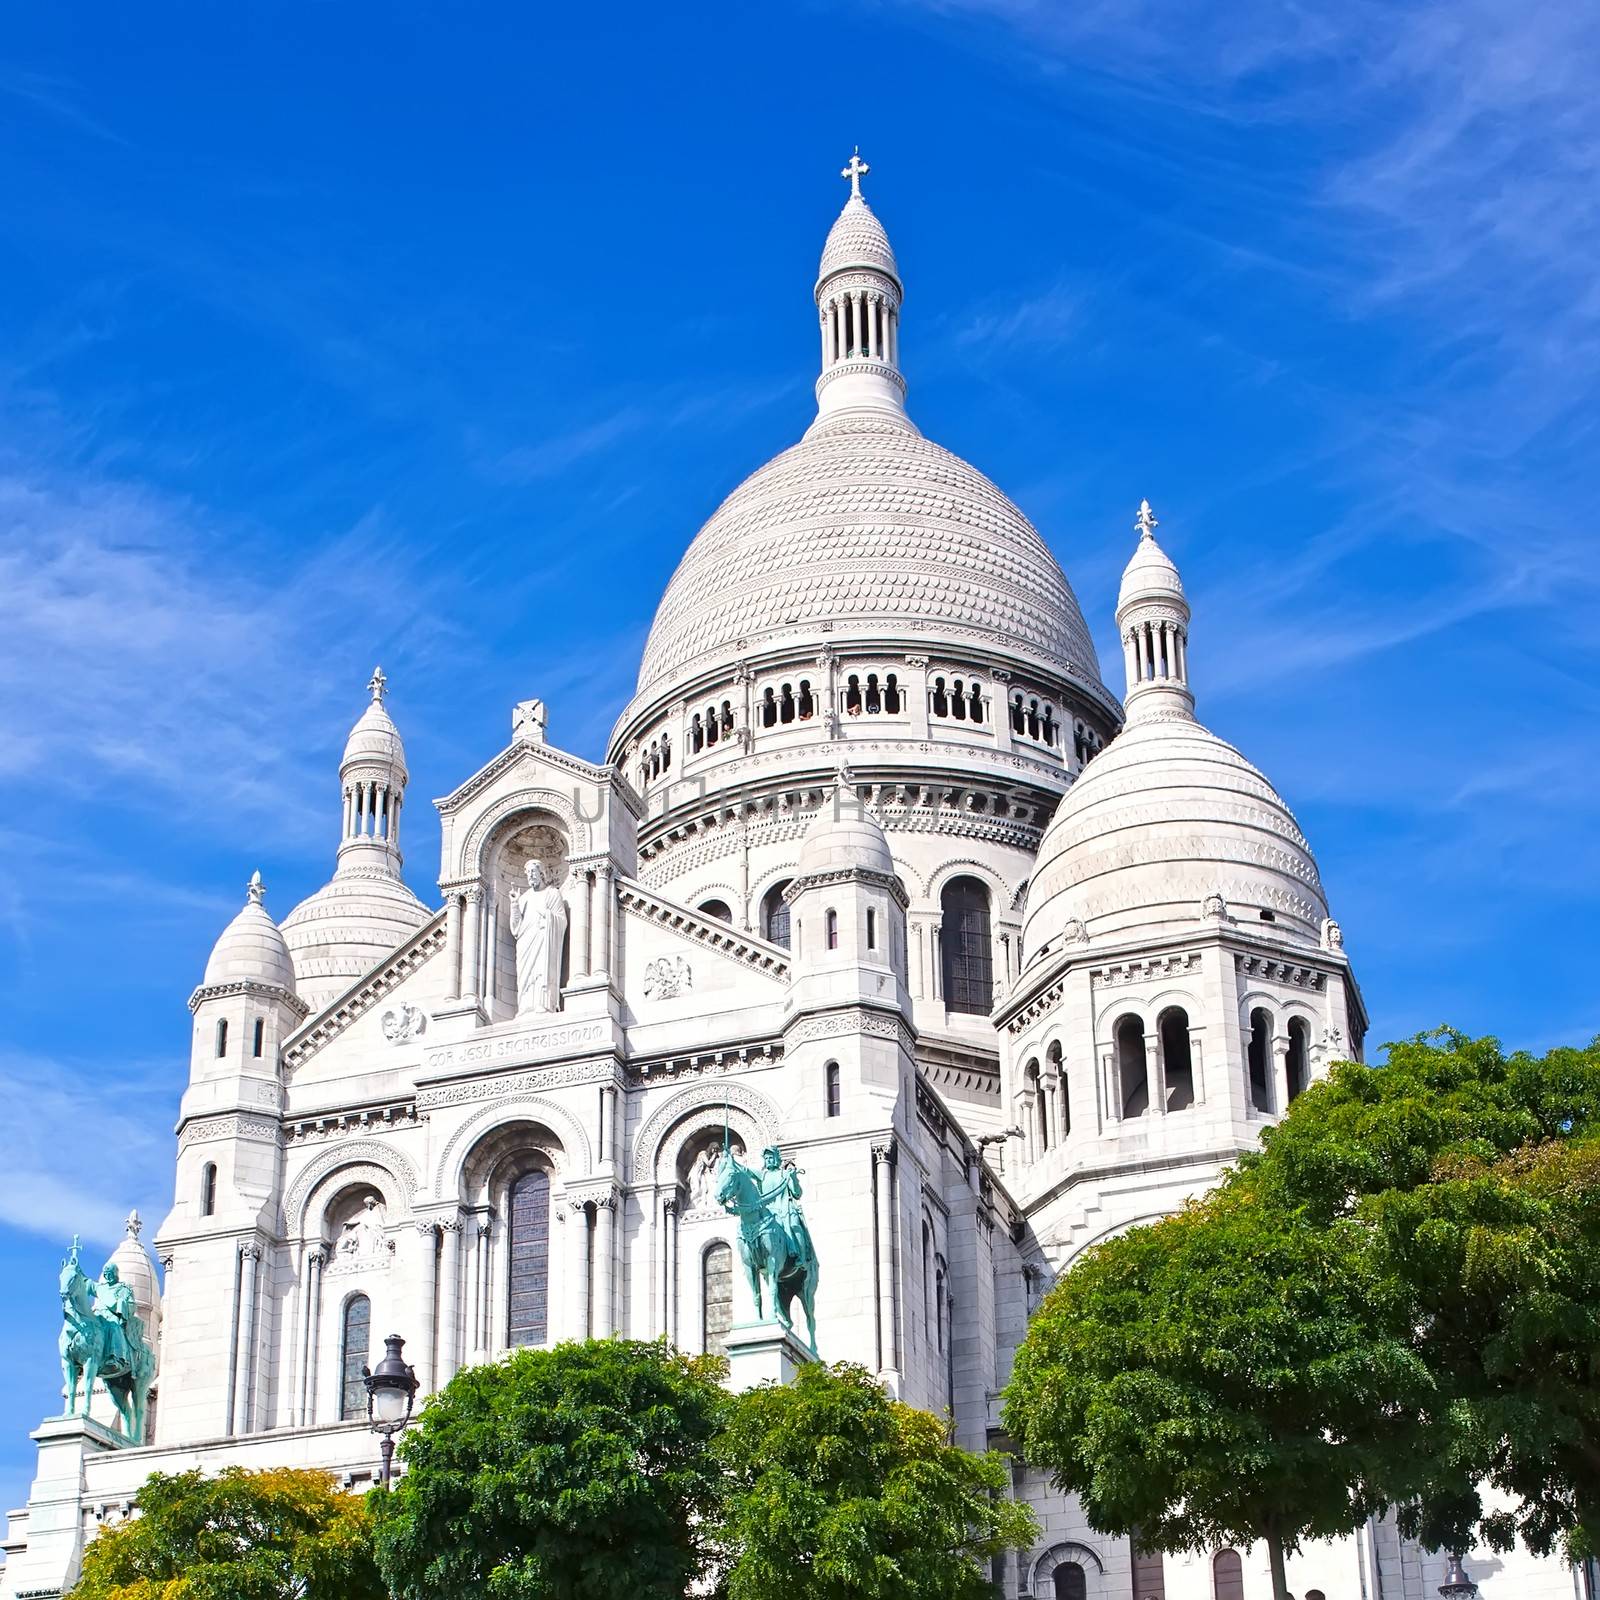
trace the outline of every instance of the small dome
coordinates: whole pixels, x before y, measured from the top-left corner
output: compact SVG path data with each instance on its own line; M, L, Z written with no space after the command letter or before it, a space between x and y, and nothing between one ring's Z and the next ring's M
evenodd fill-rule
M117 1267L119 1279L132 1290L137 1311L143 1323L147 1344L153 1349L157 1348L160 1319L160 1288L154 1263L139 1237L143 1222L135 1209L127 1220L127 1233L108 1261Z
M1154 934L1194 925L1209 897L1220 896L1236 922L1266 926L1303 942L1318 943L1327 908L1315 860L1292 814L1264 776L1226 743L1185 715L1133 720L1071 786L1045 832L1024 913L1023 944L1028 960L1072 931L1092 938Z
M373 698L350 732L341 761L341 770L355 763L379 763L394 768L405 778L407 772L403 744L398 730L380 698Z
M827 800L802 839L796 871L797 878L861 869L893 876L896 869L883 829L847 785L841 785Z
M209 987L248 981L270 984L292 991L295 985L294 967L284 936L263 907L264 889L258 871L252 878L246 904L225 929L214 946L206 966L202 986Z
M892 278L898 286L901 282L896 261L884 228L871 209L859 195L851 195L827 236L819 267L818 286L837 272L854 268L863 268L882 273Z
M341 866L331 881L296 906L283 922L283 939L293 963L297 992L314 1012L319 1012L388 956L434 915L401 879L379 867Z
M1184 590L1177 568L1153 537L1146 536L1139 541L1134 554L1123 573L1118 599L1118 611L1137 599L1184 598Z

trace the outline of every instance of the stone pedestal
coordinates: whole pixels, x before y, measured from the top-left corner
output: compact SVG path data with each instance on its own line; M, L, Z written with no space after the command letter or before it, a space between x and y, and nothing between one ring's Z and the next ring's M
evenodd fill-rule
M48 1419L30 1435L39 1447L38 1465L26 1509L26 1549L11 1556L0 1576L0 1600L15 1600L24 1596L48 1597L63 1594L73 1586L79 1574L84 1538L85 1458L121 1446L122 1440L112 1430L89 1418L74 1416Z
M800 1336L776 1320L734 1325L725 1337L725 1349L730 1368L730 1388L737 1393L768 1383L789 1383L802 1364L816 1360L816 1356Z

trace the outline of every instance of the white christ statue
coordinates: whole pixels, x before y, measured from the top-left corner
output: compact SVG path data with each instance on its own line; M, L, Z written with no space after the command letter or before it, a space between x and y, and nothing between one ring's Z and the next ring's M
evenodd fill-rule
M542 863L532 859L526 865L527 889L511 891L510 930L515 938L518 1014L554 1012L561 1008L560 973L567 912L560 889L547 881Z

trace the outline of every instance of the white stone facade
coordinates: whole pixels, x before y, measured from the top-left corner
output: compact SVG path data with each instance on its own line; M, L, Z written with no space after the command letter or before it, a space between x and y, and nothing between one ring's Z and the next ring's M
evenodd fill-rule
M599 766L549 745L542 702L517 706L511 743L441 801L440 907L420 903L399 877L406 760L380 673L341 762L335 875L277 927L257 881L194 991L191 1080L180 1110L174 1204L156 1239L164 1274L154 1439L128 1448L93 1426L47 1423L33 1499L12 1515L0 1596L57 1594L96 1527L121 1516L152 1469L321 1464L355 1486L371 1479L375 1441L344 1403L345 1367L400 1332L427 1392L512 1344L616 1333L702 1349L748 1313L748 1291L727 1257L736 1227L706 1193L703 1157L729 1134L751 1160L774 1143L798 1166L821 1269L816 1304L822 1356L861 1362L910 1403L952 1414L963 1445L997 1443L998 1396L1036 1300L1086 1246L1200 1194L1332 1057L1359 1055L1367 1020L1307 843L1264 778L1194 720L1187 673L1188 604L1145 510L1118 609L1129 681L1126 708L1105 688L1077 600L1045 542L994 484L919 434L906 413L898 347L903 283L852 162L852 195L828 239L816 292L823 362L814 427L732 493L690 546L663 599L630 703ZM1140 1561L1020 1463L1015 1482L1041 1511L1042 1541L1001 1572L1006 1596L1266 1597L1265 1554L1243 1551L1241 1590L1218 1585L1209 1560ZM1419 1600L1444 1570L1381 1527L1290 1562L1297 1594ZM566 898L566 947L558 1013L518 1016L510 896L535 858ZM1557 1563L1474 1568L1521 1600L1572 1593L1573 1575ZM790 1358L746 1339L756 1375Z

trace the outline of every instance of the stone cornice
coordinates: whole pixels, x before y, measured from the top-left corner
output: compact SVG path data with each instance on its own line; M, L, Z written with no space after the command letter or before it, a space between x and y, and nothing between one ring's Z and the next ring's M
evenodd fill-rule
M890 895L904 911L909 905L909 897L898 875L884 873L868 868L854 867L796 877L784 894L785 901L792 905L799 895L810 889L845 883L865 883L881 888Z
M452 792L435 800L433 805L446 816L461 809L499 776L514 768L526 754L596 786L611 787L636 815L642 809L643 801L615 764L595 765L546 744L513 742Z
M278 985L264 983L253 979L245 979L222 984L202 985L196 988L189 1000L188 1007L192 1014L197 1012L200 1005L209 1000L244 995L255 995L285 1006L303 1020L309 1013L309 1007L297 994Z
M283 1052L285 1064L293 1070L343 1032L444 947L446 936L446 911L440 910L387 958L286 1041Z
M787 982L790 970L790 955L786 949L673 901L650 890L633 878L618 876L618 898L620 907L665 927L692 941L719 952L778 982Z

